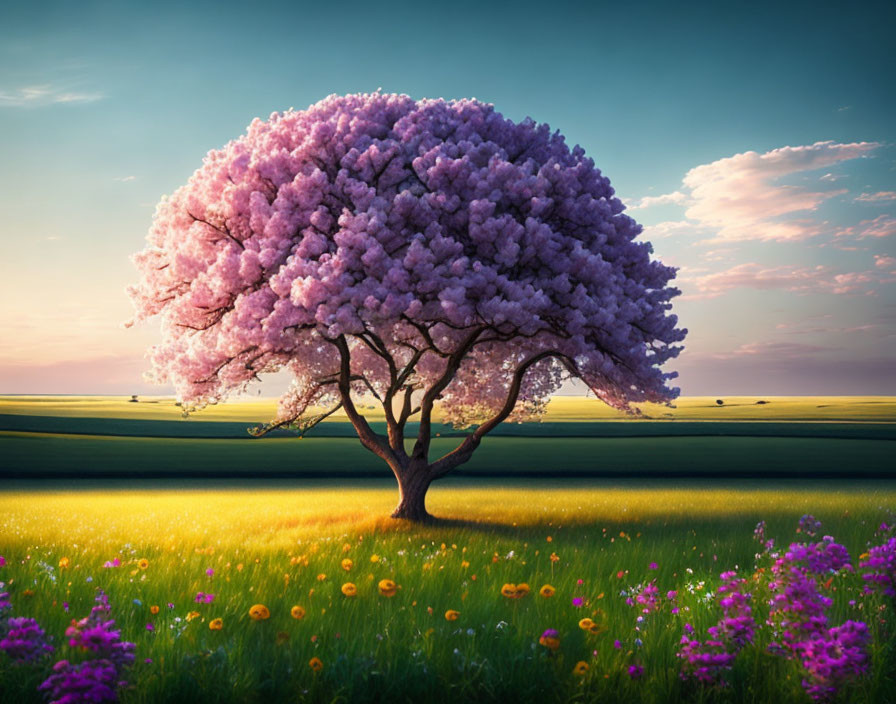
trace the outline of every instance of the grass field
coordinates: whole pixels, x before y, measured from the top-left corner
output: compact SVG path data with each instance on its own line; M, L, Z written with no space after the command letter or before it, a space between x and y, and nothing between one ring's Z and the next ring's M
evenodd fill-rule
M357 482L350 491L330 482L303 485L191 484L134 489L126 484L80 485L79 489L37 489L31 484L9 484L0 497L0 552L8 562L0 571L16 615L36 617L68 657L62 634L70 620L88 614L97 587L106 591L123 637L137 644L137 660L122 701L500 701L762 702L805 701L799 663L766 653L767 635L740 653L725 688L700 688L677 677L682 665L675 654L686 622L703 634L721 614L713 596L722 570L735 569L751 580L757 622L768 612L760 569L769 565L751 534L760 519L781 545L805 538L793 532L802 513L812 513L850 551L854 565L896 505L896 483L778 484L768 489L745 482L707 488L705 484L581 483L576 485L518 481L493 485L458 480L432 490L430 508L448 521L422 529L384 519L396 498L391 484ZM848 618L868 620L875 635L869 674L847 689L848 702L887 702L895 683L891 608L875 596L862 596L858 574L843 572L833 577L825 592L834 600L828 614L832 626ZM13 666L0 656L0 700L21 702L40 701L35 689L52 663ZM675 615L670 602L638 623L639 610L626 604L624 593L655 579L661 593L677 590ZM529 596L511 600L500 595L502 584L523 582L533 587ZM559 630L560 648L553 653L537 642L547 628ZM400 587L391 599L377 593L380 579L393 579ZM259 602L270 609L270 620L252 621L248 609ZM577 623L586 616L598 623L598 633L584 632ZM349 599L340 592L343 582L355 583L358 596ZM215 593L213 604L194 602L196 593ZM557 589L550 599L537 594L545 583ZM630 679L628 667L643 666L643 678ZM324 668L315 674L307 664L317 656ZM297 604L306 611L301 621L289 616ZM589 665L585 675L572 674L579 661ZM460 611L457 621L446 621L447 610ZM221 631L208 628L215 618L223 619ZM101 566L117 557L121 567Z
M344 418L327 421L311 437L248 438L245 427L272 417L273 402L257 401L214 407L184 420L172 400L89 397L1 397L0 414L0 592L8 591L12 617L35 617L57 647L54 655L23 666L0 652L0 702L46 702L37 690L56 658L83 659L64 634L71 621L88 615L98 588L108 595L121 637L136 644L136 662L120 695L124 702L475 702L808 702L801 662L768 652L771 557L752 536L759 520L780 546L809 539L794 531L802 514L813 514L848 551L854 568L818 577L818 592L831 599L825 627L856 619L868 623L871 636L865 675L841 686L840 702L889 703L896 680L896 641L890 600L864 591L860 563L896 520L896 479L892 459L896 428L896 398L773 398L682 399L676 409L644 408L647 418L625 419L595 401L557 397L542 424L507 425L485 441L470 464L432 488L427 503L440 522L419 528L387 518L398 496L386 468L361 447ZM723 614L716 591L726 569L746 578L756 624L756 641L742 650L725 678L730 686L702 686L680 677L683 661L676 654L687 623L701 640ZM653 582L661 598L647 615L625 602ZM454 448L459 431L438 425L433 454ZM501 596L504 584L531 586L521 599ZM556 652L538 642L546 628L559 631ZM255 621L248 613L256 603L268 607L270 619ZM383 579L398 583L393 597L379 594ZM595 622L594 633L578 627L585 617ZM357 596L343 596L345 582L355 585ZM543 584L556 590L551 598L538 595ZM199 592L215 595L210 603L195 601ZM323 664L319 673L308 667L314 657Z
M675 420L657 420L658 407L645 409L651 419L628 419L595 400L555 397L543 422L499 426L460 473L482 476L642 476L695 477L800 476L810 472L817 476L893 477L892 443L896 438L896 400L890 397L730 398L720 407L713 399L685 398L672 410ZM302 440L284 435L255 439L248 437L247 428L274 415L273 401L246 401L210 408L184 420L171 399L151 399L132 404L122 397L1 397L0 402L0 477L211 476L376 477L389 473L377 458L362 449L349 422L335 415ZM432 454L448 452L463 432L438 424ZM381 417L370 411L373 428L383 431ZM409 436L416 432L415 424L409 424Z

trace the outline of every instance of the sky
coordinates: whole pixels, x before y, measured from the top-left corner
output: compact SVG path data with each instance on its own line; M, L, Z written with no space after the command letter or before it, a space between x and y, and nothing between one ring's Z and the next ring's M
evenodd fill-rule
M160 338L154 326L123 328L133 311L124 289L137 278L129 256L142 249L156 203L185 183L207 153L244 133L252 119L290 108L303 109L329 95L381 90L423 98L479 98L517 122L528 116L561 131L570 145L579 144L608 178L662 261L679 268L674 309L689 332L684 353L665 368L677 370L683 395L896 394L896 95L890 82L896 73L894 3L670 3L664 2L438 3L206 3L44 2L0 4L0 393L142 394L171 392L143 381L146 349ZM282 379L272 379L259 390L276 394Z

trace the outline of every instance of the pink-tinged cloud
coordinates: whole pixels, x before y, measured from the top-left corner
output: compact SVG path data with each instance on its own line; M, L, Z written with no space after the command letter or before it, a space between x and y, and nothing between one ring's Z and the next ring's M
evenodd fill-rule
M873 203L880 202L887 202L896 200L896 191L881 191L874 193L863 193L856 197L854 201L863 202L869 202Z
M804 294L810 293L852 294L869 292L868 284L878 283L875 272L860 272L836 273L828 266L802 267L787 265L770 267L750 262L741 264L720 272L698 275L692 270L681 270L677 281L684 293L683 299L700 299L715 298L735 289L781 290Z
M882 255L874 255L875 267L882 269L891 269L896 268L896 258L890 256Z
M827 141L804 146L784 147L761 154L753 150L692 168L682 180L691 197L686 216L702 226L717 230L716 240L731 241L755 240L799 241L822 233L822 224L810 219L781 221L782 216L812 212L828 199L846 193L844 189L816 191L797 186L779 184L776 180L789 175L818 169L865 156L881 145L874 142L861 142L844 144Z
M860 239L869 238L882 238L891 236L896 234L896 219L886 213L871 220L863 220L857 224L859 225L842 228L835 233L838 238L847 237L851 237Z
M678 190L674 192L657 196L646 196L642 198L633 205L629 206L629 210L643 209L655 206L666 205L683 205L688 199L686 195Z

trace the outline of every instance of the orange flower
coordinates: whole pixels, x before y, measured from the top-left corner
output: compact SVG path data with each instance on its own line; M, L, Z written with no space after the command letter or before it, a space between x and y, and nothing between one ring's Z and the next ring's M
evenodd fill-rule
M343 570L348 571L352 570L353 564L353 560L346 558L341 561L341 566Z
M347 597L355 597L357 594L357 589L355 584L349 582L342 585L341 590L343 594Z
M550 556L551 563L552 562L556 562L560 560L559 556L554 552L552 552Z
M382 579L378 584L379 591L381 595L388 597L393 597L397 592L397 587L396 583L392 580L386 579Z
M146 570L147 569L149 565L149 561L145 558L140 558L137 563L138 567L142 570Z
M197 611L192 611L187 614L186 619L189 622L195 619L200 617L201 614Z
M255 604L250 608L249 613L251 619L256 621L263 620L267 620L270 616L270 611L264 604Z
M516 597L521 598L529 594L531 590L529 585L526 583L521 583L516 585L516 591L517 589Z
M580 629L590 631L595 625L594 621L590 618L587 617L580 620L578 624Z
M223 620L220 618L214 618L209 624L209 629L214 631L218 631L223 629Z
M323 668L323 664L321 660L317 657L313 657L309 662L309 667L315 672L320 672Z
M545 598L549 598L554 596L556 592L555 588L548 584L544 584L541 588L539 592L540 595Z
M505 583L501 589L501 594L507 598L516 598L517 594L517 588L515 584Z
M154 615L158 614L160 609L158 605L151 605L150 610L151 614Z
M67 557L62 557L59 562L59 566L61 569L65 569L69 567L70 565L70 559Z
M303 619L305 615L305 610L302 606L296 605L292 607L290 613L292 618L299 620Z
M445 619L448 621L456 621L461 613L455 610L449 610L445 612Z
M589 665L584 661L579 661L573 669L573 675L584 676L590 670Z

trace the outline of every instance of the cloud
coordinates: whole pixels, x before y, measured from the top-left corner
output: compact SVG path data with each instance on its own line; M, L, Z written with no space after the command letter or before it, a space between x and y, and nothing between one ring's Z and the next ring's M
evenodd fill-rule
M692 235L698 230L698 226L687 221L665 221L652 225L644 226L644 236L651 239L659 239L682 236Z
M835 182L844 178L847 176L840 174L827 173L821 176L819 180L827 182Z
M128 175L130 176L112 178L114 182L131 182L135 180L136 180L136 176L132 175Z
M751 262L737 265L723 271L695 276L693 270L684 269L678 273L677 283L684 293L681 299L706 299L715 298L735 289L780 290L804 294L813 293L849 294L870 293L869 284L881 283L877 273L872 271L862 272L836 273L828 266L803 267L784 265L770 267Z
M880 191L872 194L864 193L853 199L858 202L886 202L896 200L896 191Z
M784 147L761 154L752 150L693 168L683 177L683 184L691 192L686 216L703 226L717 230L716 241L772 240L783 241L803 240L821 233L823 224L810 219L794 220L779 220L784 216L812 212L830 198L847 193L844 189L818 191L796 186L776 183L782 177L818 169L865 156L881 145L874 142L860 142L844 144L827 141L804 146Z
M629 210L642 209L654 206L674 204L675 205L680 205L685 203L687 199L686 195L678 190L674 192L657 196L646 196L640 199L635 205L629 206Z
M890 256L884 255L874 255L875 262L875 267L882 269L887 269L896 267L896 258Z
M785 359L802 358L808 355L831 351L832 348L805 344L781 342L750 342L742 345L728 353L710 355L716 359L729 359L741 357L773 357L777 359Z
M16 108L39 107L56 104L77 104L94 102L103 98L103 94L95 92L79 92L68 90L62 87L49 84L27 86L13 90L0 90L0 107L11 107Z
M835 232L836 237L854 237L859 239L868 238L883 238L896 234L896 219L889 215L883 214L871 220L863 220L857 224L859 225L842 228Z

